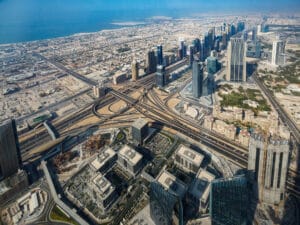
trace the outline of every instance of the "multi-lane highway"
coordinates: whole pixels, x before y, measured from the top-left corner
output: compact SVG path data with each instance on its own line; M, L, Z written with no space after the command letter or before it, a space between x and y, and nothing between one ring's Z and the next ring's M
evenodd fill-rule
M280 118L285 125L287 125L290 130L297 141L299 145L300 142L300 131L297 126L287 113L285 111L279 103L278 103L273 94L265 85L256 75L253 75L252 77L257 84L268 98L271 103L278 113Z
M144 103L138 99L131 98L129 94L142 88L151 89L155 81L155 74L151 74L142 78L136 82L130 83L123 88L116 90L111 89L108 95L101 101L97 101L67 118L53 123L57 131L61 132L66 129L69 125L74 123L91 115L92 113L103 120L111 117L106 118L102 115L98 113L98 109L111 104L121 99L127 103L128 107L115 115L120 115L132 106L139 112L154 121L156 126L166 126L179 132L186 134L192 138L199 141L215 150L215 151L236 163L245 168L247 167L248 149L228 139L221 135L206 129L193 121L189 120L178 115L168 108L163 101L150 90L150 96L148 99L154 101L152 105ZM36 138L32 138L21 144L22 151L25 152L51 139L44 128L37 132ZM292 193L298 197L300 196L300 190L294 182L290 179L287 180L287 189ZM166 68L167 73L170 73L186 63L187 61L183 60ZM297 134L294 127L295 138ZM289 171L289 177L293 174Z
M129 96L114 90L111 90L111 93L128 104L136 108L140 113L149 118L155 121L162 126L167 126L177 131L185 134L196 140L197 140L210 147L220 154L224 156L244 168L247 168L248 157L248 153L245 149L231 143L225 138L216 134L212 133L206 133L206 131L201 128L197 126L192 127L189 121L184 119L177 115L173 114L169 111L163 111L163 108L161 106L157 108L141 102ZM287 190L292 194L299 198L300 196L300 190L296 183L292 182L288 178L287 183Z
M97 82L87 78L88 77L83 76L80 74L72 70L67 68L63 65L55 60L49 59L38 53L34 52L33 51L33 56L35 56L53 65L62 71L63 71L72 76L80 80L90 86L94 86L98 84Z

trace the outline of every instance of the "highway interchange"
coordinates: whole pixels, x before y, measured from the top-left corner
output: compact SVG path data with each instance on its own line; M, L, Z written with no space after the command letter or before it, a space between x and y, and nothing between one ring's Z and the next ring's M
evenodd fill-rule
M66 118L54 121L52 124L56 131L62 136L71 136L65 131L69 126L89 117L94 116L98 117L101 121L96 124L92 124L88 127L104 124L116 117L120 116L132 107L145 117L149 118L152 122L152 125L158 127L167 127L181 133L186 134L190 137L206 145L212 149L217 153L225 157L243 168L247 168L248 154L248 149L235 142L228 139L221 135L203 128L201 125L177 114L167 106L166 102L162 101L153 90L155 83L155 74L150 74L134 82L130 82L122 88L117 89L109 88L108 94L100 100L97 100L74 113ZM21 149L23 160L30 158L31 150L51 140L51 139L45 128L41 127L35 130L26 138L21 138ZM254 79L270 101L279 114L281 119L287 124L299 146L299 131L292 121L261 82L254 75ZM289 193L299 198L300 196L300 189L293 178L299 179L299 172L290 169L288 173L287 185L287 189ZM127 106L115 115L102 115L97 111L103 107L121 100L126 102ZM77 77L77 74L60 64L51 61L55 66L73 76L90 85L94 85L94 81L86 80L88 78ZM188 62L184 60L166 68L167 73L170 73ZM129 95L141 89L143 90L142 96L137 99ZM71 133L75 135L86 130L81 128ZM47 60L44 56L38 55L45 60Z

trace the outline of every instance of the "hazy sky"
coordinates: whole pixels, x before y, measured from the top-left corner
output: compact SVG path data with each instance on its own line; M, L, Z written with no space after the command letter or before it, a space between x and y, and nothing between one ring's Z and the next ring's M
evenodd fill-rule
M206 10L214 11L215 10L240 10L247 11L245 10L258 11L281 10L291 9L294 11L300 11L300 0L0 0L0 7L5 5L5 3L10 2L10 7L12 2L16 2L15 7L20 7L29 8L34 7L47 8L47 7L58 10L74 10L78 9L81 10L86 9L90 10L125 9L147 9L160 10L168 8L180 9L190 9L194 11L198 9L201 11Z

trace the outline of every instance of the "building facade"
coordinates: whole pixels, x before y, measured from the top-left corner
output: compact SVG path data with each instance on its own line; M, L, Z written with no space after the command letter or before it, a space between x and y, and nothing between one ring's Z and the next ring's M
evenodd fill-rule
M262 202L269 204L278 204L282 203L284 199L286 178L288 166L289 156L289 141L282 139L278 137L270 137L266 138L259 134L252 134L250 140L249 148L248 169L250 171L252 180L257 186L256 192L259 200Z
M153 50L149 50L151 51L148 51L146 59L146 73L148 74L156 72L156 68L157 64L156 60L155 53Z
M284 54L285 50L285 43L283 41L279 40L273 42L272 55L272 64L275 65L283 65L285 62L285 58Z
M18 170L20 167L22 163L20 152L18 139L15 120L5 120L0 126L0 180L4 179L18 172Z
M246 47L243 39L241 38L231 38L228 47L228 54L227 73L226 80L234 82L245 82L246 80L246 59L245 61L246 53Z
M212 222L212 225L247 225L248 209L248 186L246 177L242 176L230 178L224 179L219 179L212 181L211 185L210 194L210 214Z
M205 157L201 154L183 145L180 145L176 151L175 158L175 164L183 170L189 173L194 173L195 175L198 171L204 158Z
M198 61L194 61L192 67L192 93L194 98L198 98L202 96L203 88L203 66Z
M132 125L132 138L134 141L135 142L139 144L142 144L144 140L144 138L146 138L148 134L148 122L146 120L139 118L141 119L136 120Z
M158 45L157 48L157 64L159 65L163 65L163 49L162 45Z
M142 168L142 160L143 156L132 148L127 145L125 145L119 150L118 157L118 164L126 171L133 176L135 176Z
M207 60L207 72L210 74L215 74L217 72L217 68L218 64L217 63L217 59L214 57L208 57Z
M159 65L157 66L156 79L156 83L158 87L164 87L166 84L166 78L165 69L163 65Z
M132 80L135 81L138 79L139 75L139 65L136 60L133 60L131 67L132 65Z

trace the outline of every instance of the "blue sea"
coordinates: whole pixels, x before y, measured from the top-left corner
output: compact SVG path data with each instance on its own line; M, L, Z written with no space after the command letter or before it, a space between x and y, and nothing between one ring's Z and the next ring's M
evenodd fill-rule
M105 29L111 29L118 28L121 26L112 24L116 22L139 21L144 21L148 18L155 16L167 16L176 17L185 15L185 11L181 12L159 7L143 8L143 4L138 7L126 4L118 5L120 2L116 0L99 1L91 0L39 0L0 0L0 44L21 42L45 39L66 36L78 33L93 32ZM129 0L126 2L138 2Z

